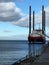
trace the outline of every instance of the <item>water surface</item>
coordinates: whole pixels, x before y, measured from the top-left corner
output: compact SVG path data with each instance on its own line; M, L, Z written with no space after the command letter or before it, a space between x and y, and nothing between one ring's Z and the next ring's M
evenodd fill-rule
M23 41L25 40L21 41L23 40L19 41L21 40L17 41L14 41L10 40L12 41L6 40L5 41L3 40L1 41L0 39L0 65L10 65L15 62L21 58L26 57L24 56L28 55L29 49L28 41ZM35 44L34 47L32 43L31 46L31 50L33 54L33 51L40 49L42 46L43 45Z

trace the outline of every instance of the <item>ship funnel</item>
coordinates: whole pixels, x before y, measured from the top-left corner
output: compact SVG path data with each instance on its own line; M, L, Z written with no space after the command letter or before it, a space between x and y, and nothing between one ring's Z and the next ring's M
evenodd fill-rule
M35 12L33 10L33 30L34 32L34 27L35 23L34 25L35 20L34 22L35 18L34 15L35 17Z
M31 5L29 8L29 35L31 32Z
M42 32L44 35L45 27L45 15L44 6L42 6Z

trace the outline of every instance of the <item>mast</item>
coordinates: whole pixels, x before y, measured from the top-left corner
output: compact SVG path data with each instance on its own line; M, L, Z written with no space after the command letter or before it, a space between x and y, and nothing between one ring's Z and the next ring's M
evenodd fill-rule
M31 5L29 8L29 36L31 32Z
M34 27L35 23L34 25L35 19L35 12L33 10L33 30L34 32Z
M45 15L44 6L42 6L42 32L44 35L45 27Z

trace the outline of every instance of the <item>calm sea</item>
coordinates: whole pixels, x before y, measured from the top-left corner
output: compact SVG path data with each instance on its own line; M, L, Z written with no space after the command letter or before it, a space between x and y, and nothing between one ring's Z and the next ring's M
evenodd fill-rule
M28 55L29 49L28 41L23 41L25 40L21 41L23 40L19 41L21 40L17 41L16 41L9 40L11 41L7 40L3 41L5 40L0 40L0 65L10 65L15 62L21 58L26 57L24 56ZM32 45L34 44L31 44L32 51L31 49L32 53L33 52L36 50L41 48L43 46L39 44ZM35 52L35 53L36 53L37 52Z

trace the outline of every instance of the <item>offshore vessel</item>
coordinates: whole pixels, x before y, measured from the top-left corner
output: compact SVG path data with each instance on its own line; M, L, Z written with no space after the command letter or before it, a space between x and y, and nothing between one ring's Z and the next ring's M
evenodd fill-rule
M34 24L35 20L34 22L35 15L34 17L35 13L33 10L33 32L31 34L31 5L29 8L29 30L28 41L31 42L44 42L45 40L45 35L44 37L45 31L45 13L44 6L42 6L42 29L36 29L35 31Z

